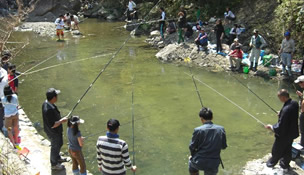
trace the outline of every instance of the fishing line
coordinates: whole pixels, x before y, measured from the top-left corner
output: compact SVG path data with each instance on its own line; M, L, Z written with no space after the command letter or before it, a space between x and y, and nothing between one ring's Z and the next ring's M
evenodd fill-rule
M85 91L84 93L79 99L72 109L68 114L66 117L69 117L72 113L75 110L82 100L90 90L98 79L102 74L108 67L112 62L115 57L119 54L122 49L126 44L132 37L130 34L128 37L121 46L111 58L101 71L99 72L97 76ZM151 12L162 0L159 0L156 4L149 12L145 17L144 19L146 19ZM140 25L139 25L134 29L136 30L138 29Z
M132 134L133 150L133 165L136 166L135 157L135 134L134 129L135 131L134 127L135 129L134 116L134 81L135 77L133 75L132 80L132 93L131 97L132 109ZM132 173L135 175L135 172Z
M195 79L199 82L207 87L216 93L221 96L229 102L236 106L237 107L241 110L246 113L251 117L256 120L256 121L264 126L266 126L266 124L264 123L256 117L251 114L243 108L231 100L227 97L222 94L218 91L202 81L195 77L193 78ZM186 75L190 76L192 76L187 73L185 73Z
M84 61L91 59L93 59L106 56L112 55L114 53L110 53L108 54L104 54L91 57L83 59L71 61L67 62L54 65L43 68L33 71L26 73L26 75L28 75L39 72L49 69L65 65L74 63Z
M162 21L173 21L178 20L176 18L172 18L172 19L161 20L161 19L156 20L144 21L137 23L127 24L123 26L115 27L118 28L124 28L130 26L134 26L138 25L147 24L156 23Z
M24 72L12 79L13 80L8 81L8 84L12 82L17 79L23 75L24 75L28 72L32 70L42 64L46 62L57 55L57 53L49 57L43 61L37 64Z

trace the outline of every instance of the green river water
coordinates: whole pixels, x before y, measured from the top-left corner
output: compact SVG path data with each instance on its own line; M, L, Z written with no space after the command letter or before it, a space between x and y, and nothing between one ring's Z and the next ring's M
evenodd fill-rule
M94 174L98 174L95 145L98 135L105 135L105 123L110 118L117 118L121 121L120 137L128 142L132 154L131 96L132 88L132 76L135 76L134 89L135 141L136 164L138 168L137 174L150 175L188 175L188 162L189 152L188 147L194 128L202 124L198 116L200 104L191 78L183 72L189 72L187 67L163 63L154 56L158 51L151 48L144 42L145 37L131 39L117 56L74 112L86 121L80 128L84 136L96 134L87 138L83 149L88 169ZM15 33L14 37L17 41L30 39L30 45L13 61L21 72L26 70L50 56L56 54L58 55L36 68L37 69L62 63L115 52L129 35L127 31L115 27L123 25L123 23L107 23L92 19L80 25L84 38L74 38L69 34L65 35L69 38L64 44L51 39L40 37L32 33ZM39 122L42 127L41 105L45 99L45 92L50 86L62 90L57 104L63 115L67 114L99 72L112 56L108 56L95 58L64 65L20 77L21 84L19 94L20 102L28 116L38 128L40 133L44 135L43 129L39 128ZM198 82L198 87L205 105L213 109L214 115L214 122L224 126L226 130L229 147L222 152L222 158L225 165L225 170L220 169L220 174L239 174L246 161L262 157L272 149L273 135L267 131L258 123L248 115L220 96ZM193 74L266 123L274 123L277 119L276 115L265 105L227 73L215 73L193 67ZM269 103L278 111L282 105L276 97L277 90L283 87L288 88L286 84L274 81L268 81L261 78L249 78L244 75L238 75L239 79ZM66 143L61 151L67 152Z

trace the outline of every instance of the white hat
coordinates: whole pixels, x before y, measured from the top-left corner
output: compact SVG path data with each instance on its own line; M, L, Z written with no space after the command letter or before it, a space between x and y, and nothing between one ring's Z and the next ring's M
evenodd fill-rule
M304 75L300 76L293 82L295 83L304 82Z
M77 123L82 123L80 124L84 123L84 120L79 118L79 116L72 116L72 117L70 121L72 125L73 123L73 125Z

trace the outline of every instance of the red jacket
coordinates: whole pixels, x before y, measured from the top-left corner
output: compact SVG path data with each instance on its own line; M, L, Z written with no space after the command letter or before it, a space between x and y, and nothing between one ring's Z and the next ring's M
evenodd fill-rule
M229 54L229 56L234 57L241 59L243 58L243 54L242 50L235 49L234 51Z

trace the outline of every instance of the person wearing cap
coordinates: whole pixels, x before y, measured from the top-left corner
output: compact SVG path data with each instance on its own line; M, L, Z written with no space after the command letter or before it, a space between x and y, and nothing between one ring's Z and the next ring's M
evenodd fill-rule
M67 131L67 135L69 146L68 145L70 155L72 160L72 170L74 175L85 175L87 174L86 169L86 165L84 157L82 152L82 148L84 144L83 138L79 129L79 125L84 123L84 120L80 119L79 116L72 116L72 117L68 119L67 126L68 126ZM80 170L79 168L80 166Z
M189 169L190 175L198 175L200 171L204 171L205 174L212 175L216 175L218 172L218 168L221 162L220 154L222 149L226 149L227 147L225 129L221 126L213 124L212 119L213 121L213 114L211 109L204 107L200 110L199 115L200 119L203 125L198 127L194 129L193 135L189 147L191 155L189 158Z
M230 67L232 71L234 67L236 69L234 70L241 71L241 63L243 56L243 51L242 51L240 46L236 46L236 49L229 54L230 66ZM236 66L234 66L233 62L235 62Z
M286 65L287 67L288 76L292 76L291 67L293 55L295 51L295 43L293 39L291 39L291 33L287 31L284 35L285 37L282 41L281 46L279 51L279 55L281 55L282 63L282 75L286 74Z
M136 166L132 166L132 163L129 156L128 146L126 142L123 140L119 139L118 131L119 131L120 124L118 120L114 119L110 119L107 123L107 127L108 131L106 135L107 136L101 136L98 138L96 148L97 146L97 161L99 169L103 174L104 175L125 175L126 173L126 168L131 169L134 173L136 170Z
M8 71L8 66L10 65L10 61L9 63L11 56L12 55L8 52L9 53L4 53L1 59L1 67L7 71Z
M255 28L253 32L254 34L251 38L249 45L252 49L251 48L250 59L250 70L257 71L259 59L260 57L261 49L266 46L266 42L262 36L260 34L259 36L259 31L256 29ZM255 67L254 65L255 62Z
M55 21L56 29L56 34L58 38L58 40L62 40L60 39L64 40L64 31L63 33L64 25L64 15L60 15L59 18L58 17Z
M42 107L42 111L44 130L49 139L51 143L51 148L50 159L51 165L53 170L62 170L65 168L64 165L61 165L62 162L66 161L66 159L62 159L60 155L60 150L63 144L63 128L62 124L68 121L66 117L62 118L60 113L56 105L54 104L57 102L60 91L53 88L51 88L46 92L46 96L47 100L43 103Z
M196 39L195 38L195 43L196 43L198 50L197 49L198 53L200 50L200 46L205 47L208 45L208 36L207 34L203 28L201 28L200 33Z
M243 47L242 46L242 44L240 43L238 38L235 38L233 43L231 44L229 49L230 49L231 52L235 50L237 46Z
M0 68L0 99L4 97L4 89L5 87L8 83L8 78L7 71L1 67ZM2 130L3 126L4 112L4 108L2 102L0 101L1 102L0 105L0 131L3 132Z
M279 118L277 123L273 125L269 124L264 127L274 132L275 137L275 141L272 148L272 155L270 159L266 162L267 167L272 168L280 161L280 165L284 170L284 172L288 172L290 168L289 164L292 158L292 146L293 140L299 136L298 120L299 114L299 106L297 102L291 99L289 93L286 89L283 89L278 92L278 97L280 101L284 104L281 110L278 114Z
M300 143L304 148L304 107L303 92L298 91L296 92L297 94L300 98L301 99L300 104L300 127L301 139ZM303 90L304 88L304 75L300 76L293 82L299 85Z
M4 89L4 94L5 96L1 98L4 108L5 126L8 132L8 136L11 142L15 148L18 143L19 129L19 120L18 107L19 103L18 102L18 98L16 94L14 94L10 86L8 85L6 85Z

